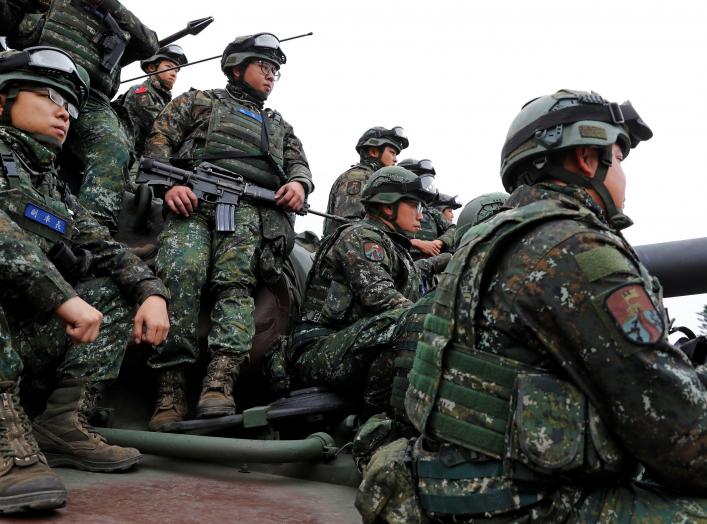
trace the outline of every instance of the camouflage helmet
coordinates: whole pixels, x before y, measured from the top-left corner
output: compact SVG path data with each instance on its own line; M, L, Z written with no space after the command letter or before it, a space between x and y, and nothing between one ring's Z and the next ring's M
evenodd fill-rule
M398 166L387 166L376 171L367 182L362 193L362 203L367 204L373 203L386 204L393 204L404 199L409 199L427 203L437 197L437 191L434 177L429 175L418 176L406 169Z
M189 62L181 46L175 44L171 44L160 48L156 54L140 62L140 67L144 72L148 73L147 66L153 64L157 65L160 61L165 60L171 61L180 67L185 65Z
M459 209L463 205L456 200L457 195L451 196L443 193L439 193L438 198L431 204L435 207L442 210L449 208L454 209Z
M431 160L427 159L418 160L413 158L407 158L397 163L397 165L404 168L409 170L418 175L428 174L433 176L437 175Z
M72 118L77 118L79 110L84 106L89 94L90 82L88 74L84 68L76 64L68 54L60 49L47 46L36 46L27 48L23 51L11 50L0 52L0 92L8 92L8 102L12 102L17 93L12 90L21 84L37 84L53 88L71 104L67 109Z
M356 146L356 151L361 155L365 154L365 149L369 147L383 147L388 145L396 149L398 153L409 146L409 141L403 128L399 126L396 126L391 129L380 127L374 127L367 130L363 134L359 139Z
M286 63L286 57L280 46L280 41L274 34L268 33L259 33L254 35L239 36L233 41L227 45L222 55L221 64L221 68L225 75L229 78L231 77L231 69L242 64L250 59L257 58L271 62L277 65L278 67Z
M490 193L479 196L473 199L465 205L458 218L457 223L457 228L455 234L455 245L458 244L465 232L472 227L488 219L498 213L509 197L508 193L500 192Z
M648 140L653 135L629 101L622 104L608 102L595 92L560 90L554 94L537 98L525 104L511 124L502 150L501 161L501 174L504 187L507 191L512 191L521 184L533 184L537 179L537 169L532 168L543 163L550 153L583 146L608 147L618 143L625 155L642 140Z

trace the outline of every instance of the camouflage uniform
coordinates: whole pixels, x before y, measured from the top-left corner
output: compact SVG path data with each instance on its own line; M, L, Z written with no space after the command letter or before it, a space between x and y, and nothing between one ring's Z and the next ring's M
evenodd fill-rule
M144 152L145 142L155 120L158 115L171 100L171 91L164 88L157 79L150 77L140 84L131 87L118 99L118 103L126 109L133 130L134 146L135 156L140 159Z
M300 383L308 385L321 385L356 391L363 389L365 399L370 405L386 407L388 401L392 376L392 354L384 350L397 336L396 326L399 319L419 296L419 274L408 252L409 240L373 217L368 217L355 225L341 227L322 244L309 276L301 321L292 334L291 358Z
M132 307L125 300L138 304L151 295L168 296L161 283L141 261L127 251L126 247L113 241L105 228L99 225L63 187L56 177L54 153L30 136L14 128L2 126L0 130L0 151L12 158L19 176L0 175L0 259L3 296L0 302L0 338L3 342L3 357L0 361L0 381L17 381L24 371L39 371L58 367L58 378L89 378L96 382L117 378L132 326ZM77 294L105 314L99 336L92 344L72 345L59 320L51 315L58 306ZM67 282L46 255L57 240L64 240L76 253L87 250L81 281L75 287ZM56 220L65 222L65 235L56 231L63 226ZM38 209L38 212L27 214L26 209ZM42 208L51 212L42 214ZM101 278L88 278L90 274Z
M441 282L415 357L406 399L406 413L425 437L416 441L410 462L397 458L398 466L413 471L420 502L426 513L444 521L495 522L707 522L707 500L681 497L666 487L635 481L639 461L653 478L672 488L698 494L707 492L702 442L707 438L707 379L704 368L694 369L684 355L667 341L667 322L658 281L649 275L628 243L606 221L602 211L583 188L542 183L517 188L506 205L513 208L468 231ZM385 489L401 496L394 487L366 486L359 494L358 505L382 508L380 515L391 514L394 508L386 507ZM388 522L420 522L414 510L402 517Z
M169 214L159 241L160 248L156 260L156 270L172 294L170 306L170 335L149 362L154 368L167 368L196 361L198 354L196 331L202 288L207 284L215 303L211 313L212 326L209 338L209 349L213 356L226 355L241 363L247 360L254 331L252 295L258 280L272 281L278 278L282 264L292 248L294 237L289 215L278 209L242 202L235 210L235 232L214 232L214 206L200 201L198 208L188 217ZM277 126L277 137L271 138L271 145L280 159L288 180L300 182L308 194L313 188L309 168L301 143L290 126L277 112L266 110L260 113L263 104L229 82L226 90L190 91L175 98L158 117L146 144L146 156L164 160L176 156L195 166L201 158L245 145L259 152L256 146L238 138L232 139L225 134L216 136L218 125L209 125L213 121L224 122L235 134L261 136L245 126L260 126L261 115L266 115L272 127ZM240 174L253 183L275 189L281 182L263 159L248 158L243 160L212 160L217 164Z
M353 166L338 177L335 181L330 190L326 213L355 220L363 218L365 214L364 206L361 202L361 193L366 183L373 173L382 166L377 160L371 157L366 158L362 157L361 161ZM325 219L323 228L323 236L328 236L344 223L329 219Z
M452 250L456 225L448 223L441 211L432 206L425 206L422 214L421 229L410 238L427 241L440 240L444 244L441 252L448 252ZM416 247L411 247L411 254L415 260L426 257Z
M20 49L34 45L48 45L62 48L89 72L91 83L90 96L77 121L72 124L64 150L74 156L83 175L79 200L99 222L116 231L124 191L129 185L128 169L132 144L109 100L116 94L119 84L121 67L136 60L152 56L158 50L158 41L154 32L142 24L136 16L115 0L97 2L77 2L70 0L52 0L46 12L20 14L23 10L7 0L0 0L0 10L7 12L12 19L3 24L10 46ZM128 36L127 46L119 61L110 68L102 65L103 49L95 36L110 33L109 27L100 19L106 13L110 14Z

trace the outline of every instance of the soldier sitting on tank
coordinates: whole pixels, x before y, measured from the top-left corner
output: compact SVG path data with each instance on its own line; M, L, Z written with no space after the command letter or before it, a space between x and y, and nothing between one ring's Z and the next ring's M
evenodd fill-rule
M436 201L431 204L424 206L420 230L411 237L411 254L414 260L422 258L437 256L441 253L451 251L454 239L454 225L446 220L442 213L436 206ZM418 175L427 174L434 177L436 173L431 161L427 159L420 160L408 158L401 161L398 165L407 169Z
M46 464L96 471L125 470L141 459L138 450L110 445L86 423L86 414L92 409L99 387L117 377L128 340L159 345L165 338L169 327L165 298L168 292L152 272L123 245L112 240L106 228L99 225L58 180L56 161L71 123L76 119L88 95L88 76L64 51L49 47L36 47L25 50L0 52L0 267L0 512L58 507L63 505L67 493L59 479ZM23 375L57 372L45 411L30 424L18 399L18 384Z
M366 211L364 220L341 227L323 241L309 274L301 320L292 333L290 355L296 381L305 386L327 386L363 397L367 405L379 409L386 406L388 399L382 391L386 378L378 376L379 369L388 371L385 349L395 338L397 321L419 297L419 273L409 253L409 234L419 231L422 205L436 196L433 177L426 175L420 177L403 168L392 166L379 169L369 180L361 195Z
M145 142L156 118L162 110L172 98L171 91L176 81L180 66L187 64L188 60L181 46L175 44L171 44L161 48L155 55L140 62L141 69L146 73L155 73L140 84L129 87L115 102L125 108L131 124L135 157L139 159L143 155Z
M432 290L416 302L401 320L398 330L400 334L391 347L391 369L388 389L390 396L390 406L386 413L376 414L364 423L358 431L353 442L352 454L359 470L363 471L375 450L381 446L398 438L418 435L405 414L404 399L408 384L407 376L411 368L420 336L422 332L426 315L430 312L437 293ZM489 219L502 210L503 206L509 195L505 193L491 193L479 196L467 203L460 215L454 237L453 249L458 248L465 232L475 225Z
M156 408L148 426L156 431L166 423L183 420L187 412L185 392L185 367L195 363L198 357L197 328L202 289L207 286L213 301L211 312L211 330L208 337L209 363L197 409L197 417L231 416L236 410L233 394L234 382L241 368L248 360L254 333L254 292L258 283L277 281L281 275L283 262L293 247L294 235L291 212L300 210L308 193L313 189L311 175L301 142L279 112L263 107L280 76L280 67L287 60L276 36L267 32L237 38L225 48L220 66L228 81L226 88L205 91L193 90L179 96L168 104L156 120L146 145L145 155L164 161L177 159L190 168L206 160L243 177L247 182L276 191L277 207L243 199L235 209L233 231L215 231L215 204L199 201L188 186L174 186L166 192L164 200L169 210L155 263L157 272L173 295L169 313L173 331L149 362L158 372L159 391Z
M363 218L365 211L361 199L361 191L372 174L381 167L392 166L396 164L398 154L410 144L402 127L396 126L391 129L380 127L373 127L364 132L357 142L356 149L360 157L359 162L351 167L337 178L331 188L326 212L345 218L355 220ZM323 237L332 233L343 223L332 219L324 219Z
M609 103L596 93L563 90L528 102L511 124L503 149L501 172L504 187L511 192L506 211L466 233L441 282L415 356L405 400L406 415L423 435L410 450L407 441L397 441L378 450L369 463L357 502L366 522L421 522L428 516L442 522L638 523L643 522L707 522L707 497L707 369L694 368L683 353L667 341L668 324L659 282L650 275L619 231L632 223L623 213L626 181L621 162L638 143L653 136L630 103ZM657 483L639 481L642 466Z
M156 53L159 47L156 34L144 24L118 0L41 0L0 0L0 32L7 37L8 45L17 49L38 45L54 46L65 50L75 62L86 69L90 77L91 91L83 111L72 127L62 154L62 175L70 176L71 189L76 192L80 185L79 200L99 222L114 232L118 229L118 220L124 192L129 186L129 167L132 144L110 102L118 91L122 66L137 60L147 58ZM75 163L76 172L63 173L65 167Z

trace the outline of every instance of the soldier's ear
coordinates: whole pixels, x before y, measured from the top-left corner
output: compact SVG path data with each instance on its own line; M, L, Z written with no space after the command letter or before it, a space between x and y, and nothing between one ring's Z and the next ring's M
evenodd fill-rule
M392 220L393 214L394 214L392 205L385 204L381 204L380 206L380 210L381 210L384 217L388 220Z
M598 153L596 149L592 147L578 147L573 150L570 156L573 162L581 174L589 177L593 177L596 171L598 164Z
M4 113L5 104L7 99L7 95L3 93L0 93L0 117L1 119Z
M232 75L235 80L237 80L240 78L241 74L241 70L239 66L234 66L231 71Z

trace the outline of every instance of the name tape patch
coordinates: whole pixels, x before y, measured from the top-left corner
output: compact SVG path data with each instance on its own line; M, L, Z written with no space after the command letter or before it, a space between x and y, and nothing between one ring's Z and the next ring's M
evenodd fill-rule
M262 117L260 114L243 107L239 107L237 111L256 120L262 123Z
M35 204L27 203L24 212L25 217L42 225L57 231L63 234L66 232L67 222L51 213L34 205Z

